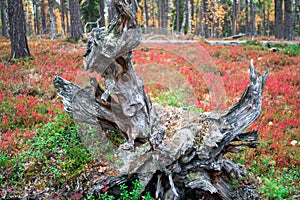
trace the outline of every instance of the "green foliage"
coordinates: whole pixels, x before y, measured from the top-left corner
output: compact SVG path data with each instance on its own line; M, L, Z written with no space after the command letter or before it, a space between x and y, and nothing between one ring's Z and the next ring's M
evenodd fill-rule
M146 192L146 195L144 197L145 200L153 200L152 196L151 198L150 192Z
M132 190L130 190L130 187L125 184L121 184L120 187L120 196L118 200L138 200L144 187L139 181L138 179L137 179L132 182ZM100 194L99 200L114 200L115 198L115 197L106 193L102 193L104 194ZM143 196L143 199L147 200L151 200L153 199L148 191L147 191L145 196ZM90 199L96 199L95 197L91 197Z
M262 156L255 159L248 167L249 172L253 173L257 178L259 185L259 191L264 199L293 199L292 196L298 194L299 190L300 170L298 166L293 166L286 168L280 169L276 168L276 162L270 158L262 155ZM246 164L247 154L251 153L250 149L245 149L244 153L234 154L228 154L227 156L232 159L235 163ZM268 143L263 143L262 146L267 144Z
M133 184L133 190L129 193L132 200L138 200L140 194L144 187L139 181L140 180L136 180L132 182Z
M257 41L255 40L247 40L246 43L248 45L257 45Z
M187 101L186 95L184 92L177 88L172 91L159 92L156 97L153 98L155 102L163 106L171 106L181 108L185 107L192 111L199 113L201 113L204 111L200 108L197 108L191 105L191 103Z
M40 182L49 181L55 185L64 183L79 174L83 168L83 166L91 160L91 156L87 152L85 148L80 141L77 134L77 129L68 115L64 114L60 114L55 117L53 121L46 124L37 129L37 133L36 137L24 141L28 146L29 148L22 151L16 156L5 154L0 155L1 170L5 169L11 169L11 173L5 173L5 176L0 182L4 181L6 178L8 185L10 182L16 185L26 184L37 174L42 175Z
M132 182L133 186L132 192L128 190L128 186L124 184L120 185L120 191L121 191L119 200L127 200L129 199L134 200L138 200L139 196L140 195L143 188L143 185L138 181L140 180L136 180Z
M264 186L260 188L260 192L266 195L267 197L277 199L284 199L289 196L287 195L289 194L288 190L281 185L277 185L277 183L270 180L268 178L264 178L263 180Z
M100 200L114 200L114 196L110 195L106 194L108 193L102 193L104 194L100 194Z
M298 44L295 44L287 46L284 50L283 48L282 52L283 54L287 54L291 56L295 56L300 55L300 45Z

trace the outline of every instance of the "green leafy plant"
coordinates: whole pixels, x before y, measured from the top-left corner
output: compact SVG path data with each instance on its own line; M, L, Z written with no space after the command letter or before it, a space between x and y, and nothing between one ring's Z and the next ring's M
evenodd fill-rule
M68 115L64 114L60 114L55 117L53 121L46 124L37 129L37 135L33 138L25 141L29 148L21 152L16 156L0 155L0 164L4 167L13 170L9 173L5 174L8 181L12 183L15 182L22 184L24 184L37 174L43 174L43 177L48 177L40 181L49 180L56 184L61 184L71 179L79 173L85 164L87 164L92 158L87 152L85 148L82 144L77 134L77 129Z
M265 194L268 198L280 199L284 199L289 196L287 195L289 194L288 190L281 185L276 185L278 184L272 181L267 178L264 178L263 180L264 186L260 188L260 192Z
M287 46L284 50L283 48L282 52L283 54L287 54L291 56L295 56L300 55L300 45L298 44L295 44Z
M137 179L132 182L132 189L130 190L131 187L125 184L121 184L120 187L120 196L118 200L138 200L144 187L139 181L138 179ZM102 193L99 197L100 200L114 200L115 198L115 197L106 193ZM153 199L150 194L150 192L146 192L146 195L142 198L146 200L151 200ZM94 197L90 198L93 199L97 199Z

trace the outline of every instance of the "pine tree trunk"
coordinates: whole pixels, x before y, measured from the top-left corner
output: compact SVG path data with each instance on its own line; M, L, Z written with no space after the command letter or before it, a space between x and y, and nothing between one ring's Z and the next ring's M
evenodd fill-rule
M271 2L268 1L267 4L267 35L270 36L270 31L271 33L270 26L270 16Z
M204 30L203 25L204 21L203 18L204 20L203 13L203 8L200 4L200 0L199 1L199 14L200 18L199 23L199 35L203 36L204 35L204 31L202 30Z
M283 38L283 22L282 18L283 20L282 13L282 0L275 0L275 24L274 26L275 38Z
M47 29L46 20L45 5L45 0L41 0L41 5L40 10L41 8L41 13L42 29L42 34L48 33Z
M0 0L1 17L2 32L2 36L8 36L8 24L7 11L6 7L5 0Z
M164 16L163 21L164 27L166 30L167 32L168 30L168 24L169 26L168 21L169 17L168 19L169 13L169 0L164 0Z
M293 40L294 38L294 24L293 20L292 5L292 1L290 0L285 0L284 3L284 10L285 8L284 17L284 38L288 40Z
M188 35L191 36L192 30L192 20L191 22L192 18L192 13L191 0L187 0L187 19L188 31Z
M51 39L55 39L57 34L57 29L56 18L54 14L54 1L57 2L54 0L48 0L49 11L50 21L51 38Z
M237 8L236 1L237 0L233 0L233 7L232 22L232 35L235 35L236 33L236 22L237 10L236 6Z
M70 10L67 10L65 13L66 25L67 33L70 33L70 24L69 15L70 11L69 13Z
M250 0L250 17L251 31L251 35L252 37L256 36L255 20L255 7L254 0Z
M187 8L188 10L187 5L188 7L187 2L187 0L184 0L184 5L183 9L184 8L182 13L183 19L181 25L180 33L183 34L185 34L185 29L187 21L187 13L188 15L187 11L188 13Z
M65 24L65 0L60 0L60 13L61 19L62 33L63 38L65 33L66 33Z
M9 26L9 30L11 45L11 59L26 57L30 56L30 53L27 40L26 33L26 26L25 17L24 13L22 0L9 0L7 6L8 4L8 12Z
M300 0L295 0L295 10L294 15L295 25L295 29L293 30L298 30L297 33L299 34L297 35L299 38L300 34Z
M25 9L26 13L25 11L26 15L25 13L26 24L27 32L25 32L29 35L33 34L32 33L31 26L32 17L31 13L29 13L28 1L27 3L25 0Z
M71 38L76 41L81 39L82 37L82 26L81 21L80 10L79 1L77 0L73 0L75 1L69 1L70 15L71 22L70 27L71 31L70 29Z
M209 23L208 16L208 4L207 0L203 0L203 8L204 24L204 36L205 38L209 38L210 36L209 32L209 28L208 23Z
M104 9L105 7L104 0L99 0L99 8L100 22L100 27L101 27L105 26L105 16Z
M180 13L181 15L180 8L180 4L179 0L176 0L176 32L179 33L180 29Z
M159 19L159 28L161 28L161 30L164 26L164 19L163 21L164 17L164 0L160 0L159 2L158 0L158 5Z
M245 0L245 33L248 37L249 35L249 29L250 31L249 24L249 11L248 6L249 8L249 4L248 0Z
M266 7L265 0L262 1L262 6L263 6L262 10L263 14L262 12L263 17L262 15L263 18L262 23L263 30L263 34L264 36L267 35L266 32Z
M144 9L145 21L145 25L147 29L149 26L149 20L148 5L148 0L144 0Z
M39 18L39 7L36 1L36 0L31 1L33 2L34 16L34 28L35 34L39 34L38 35L40 34L40 29L39 25L40 27Z

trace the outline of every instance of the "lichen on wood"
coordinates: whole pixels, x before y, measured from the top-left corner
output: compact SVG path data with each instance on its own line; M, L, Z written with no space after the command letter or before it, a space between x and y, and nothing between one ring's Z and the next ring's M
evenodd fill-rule
M85 70L94 71L100 74L104 79L105 90L100 87L97 79L91 78L90 87L82 88L60 77L55 77L54 86L63 100L65 110L78 122L85 125L83 129L88 130L83 137L87 142L92 136L91 129L97 134L96 138L100 143L90 143L106 150L99 151L104 154L109 152L110 156L102 159L109 160L111 169L115 171L114 175L106 174L89 189L89 195L98 195L103 192L104 184L109 194L119 195L117 188L122 183L130 182L137 177L145 187L144 192L149 191L154 198L167 199L260 199L253 183L243 178L247 173L246 169L242 166L224 158L225 152L239 152L239 146L256 147L258 135L257 131L242 132L244 129L256 120L261 111L262 92L268 74L261 75L255 71L252 60L250 66L250 83L239 101L224 114L216 113L206 113L198 114L184 108L164 107L152 103L144 90L143 82L139 78L132 67L132 50L137 47L141 39L134 13L130 6L130 1L122 0L113 0L118 14L106 28L97 28L92 31L84 61ZM111 132L122 134L126 142L119 146L109 144L106 133ZM231 185L239 185L235 187Z

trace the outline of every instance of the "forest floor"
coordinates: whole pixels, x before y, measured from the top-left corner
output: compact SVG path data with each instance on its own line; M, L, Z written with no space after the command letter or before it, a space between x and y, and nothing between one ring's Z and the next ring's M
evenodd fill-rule
M288 47L280 46L281 50L274 52L254 41L249 41L242 45L234 46L211 45L200 42L186 43L181 47L166 43L162 44L143 44L134 51L133 58L134 67L139 75L144 81L146 91L153 101L164 105L179 106L186 106L191 105L205 111L220 112L228 108L239 99L249 82L249 65L252 58L258 71L262 73L268 69L270 74L264 89L262 112L260 116L248 130L259 130L259 143L255 149L243 149L242 153L226 155L231 159L245 165L254 176L260 192L263 199L291 199L300 198L300 107L300 58L299 45L295 44ZM89 76L94 75L83 70L82 58L85 52L85 43L72 43L62 39L52 40L40 40L34 39L28 40L32 58L9 60L10 44L8 39L0 38L0 198L9 198L29 196L34 197L41 195L51 198L59 198L79 199L84 195L89 185L98 180L107 172L107 162L96 160L85 148L77 134L78 130L73 120L64 112L62 103L52 84L53 78L57 75L83 86L88 83ZM221 85L224 90L215 90L210 87L211 82ZM220 76L211 81L206 77L211 73ZM218 103L218 99L224 100L222 104ZM185 49L184 55L180 49ZM196 53L193 57L188 56Z

